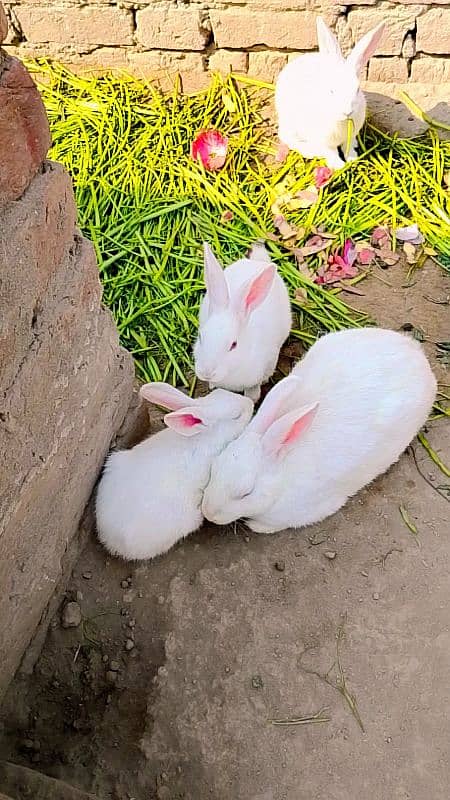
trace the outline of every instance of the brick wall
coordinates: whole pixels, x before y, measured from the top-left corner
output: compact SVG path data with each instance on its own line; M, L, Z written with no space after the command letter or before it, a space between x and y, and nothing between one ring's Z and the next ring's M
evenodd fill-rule
M322 13L336 31L344 48L349 48L360 35L383 19L387 22L387 33L377 56L370 61L367 78L372 81L403 83L409 81L432 83L450 81L450 0L428 0L418 3L407 0L359 0L342 4L328 0L214 0L210 2L173 0L129 2L125 0L13 0L5 3L10 20L9 45L20 57L48 55L53 56L76 68L124 68L136 74L159 78L162 84L170 83L177 71L181 73L186 90L198 88L208 81L208 70L234 70L271 80L293 54L313 49L316 45L315 20L317 13Z

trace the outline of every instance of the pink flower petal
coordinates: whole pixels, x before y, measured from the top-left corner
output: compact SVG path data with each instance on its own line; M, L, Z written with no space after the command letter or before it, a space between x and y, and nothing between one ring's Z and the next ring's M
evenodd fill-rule
M386 227L378 226L372 232L371 240L372 244L377 245L381 247L384 245L389 243L389 233Z
M354 244L351 239L346 239L343 250L343 259L346 264L351 266L356 259L356 248Z
M200 159L204 167L209 170L214 171L221 169L225 165L228 143L228 139L222 135L219 131L213 129L200 132L194 140L191 147L191 155L194 160Z
M372 248L366 247L359 250L357 254L357 261L362 265L370 265L375 257L375 252Z
M328 183L332 176L333 170L326 166L323 166L315 168L314 173L314 179L315 185L317 189L324 187Z

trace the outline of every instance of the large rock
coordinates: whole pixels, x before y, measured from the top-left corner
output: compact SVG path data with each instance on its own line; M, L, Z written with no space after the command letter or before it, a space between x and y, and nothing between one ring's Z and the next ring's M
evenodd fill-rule
M45 158L51 142L48 122L43 104L36 86L21 62L0 51L0 207L21 196L40 167ZM0 35L3 31L0 8Z
M0 332L0 533L1 549L0 572L0 694L11 678L61 575L61 562L75 532L114 433L121 424L131 396L133 377L132 358L118 346L118 336L109 312L100 306L101 290L93 247L76 232L74 201L69 177L59 165L47 164L20 200L9 205L0 215L0 318L2 322Z

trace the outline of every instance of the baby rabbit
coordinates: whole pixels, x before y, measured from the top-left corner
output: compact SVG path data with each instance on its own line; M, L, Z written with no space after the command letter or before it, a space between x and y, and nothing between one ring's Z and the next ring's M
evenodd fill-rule
M201 510L202 494L209 478L211 462L229 442L241 433L251 418L253 411L253 402L248 398L219 389L204 397L193 400L176 389L164 383L145 384L141 389L141 395L151 402L172 410L163 418L168 429L155 434L131 449L110 454L98 488L96 503L97 528L100 541L113 554L129 560L151 558L167 551L179 540L197 529L203 521Z
M256 402L259 398L261 386L274 372L281 347L289 334L291 326L291 316L289 296L285 285L263 244L255 243L249 257L240 259L223 270L209 247L205 242L204 247L206 292L200 308L198 337L194 347L195 371L198 378L209 383L210 388L220 387L237 392L243 391Z
M208 519L218 524L225 524L242 517L255 532L269 533L290 527L299 527L320 521L340 509L347 500L396 461L425 422L435 400L436 380L418 342L394 331L368 328L329 334L318 340L287 378L283 380L269 392L255 417L238 439L226 447L213 464L210 482L204 494L202 509Z
M306 158L324 158L329 167L335 169L342 167L345 163L338 153L338 146L344 151L347 139L347 119L353 120L353 136L347 160L353 160L357 157L356 148L356 136L364 123L366 110L366 100L359 86L359 74L375 51L383 35L384 23L380 24L361 39L345 59L338 42L322 18L317 17L317 31L319 52L301 55L286 65L281 71L276 84L275 102L279 126L279 138L283 145L300 153Z

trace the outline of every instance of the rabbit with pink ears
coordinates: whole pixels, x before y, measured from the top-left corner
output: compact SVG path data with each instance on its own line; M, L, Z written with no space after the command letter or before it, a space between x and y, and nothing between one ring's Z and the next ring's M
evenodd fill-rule
M96 519L99 539L110 553L130 560L151 558L166 552L180 539L199 528L203 520L201 509L203 491L209 479L211 464L213 460L229 442L241 433L252 416L254 403L248 398L219 389L204 397L193 399L167 384L155 383L142 386L140 393L144 399L171 410L164 418L166 429L153 435L131 449L110 453L98 487L96 502Z
M204 269L206 289L200 308L198 336L194 348L195 371L198 378L208 383L210 388L219 387L237 392L243 392L256 402L259 398L262 384L268 380L274 372L282 345L289 335L291 324L291 312L288 291L262 243L258 242L252 246L249 258L240 259L224 269L220 265L208 244L204 243Z
M319 52L301 55L287 64L282 70L276 82L275 102L278 119L280 141L286 150L291 149L300 153L306 158L323 158L330 169L338 169L346 164L338 152L338 147L344 152L346 148L348 120L353 120L353 136L346 160L351 161L357 158L356 137L364 122L366 113L366 101L359 84L359 76L369 59L374 53L383 35L384 27L382 23L362 37L345 59L337 40L322 18L317 17L317 31Z
M373 328L348 330L325 335L314 344L290 375L271 390L253 419L239 438L229 444L213 463L210 481L204 494L202 509L206 518L218 524L226 524L242 517L253 531L267 533L317 522L336 512L348 499L395 463L429 416L436 394L436 380L419 343L398 332Z

